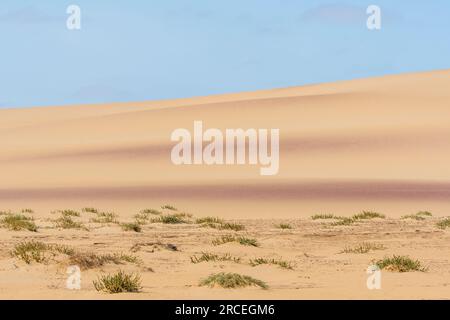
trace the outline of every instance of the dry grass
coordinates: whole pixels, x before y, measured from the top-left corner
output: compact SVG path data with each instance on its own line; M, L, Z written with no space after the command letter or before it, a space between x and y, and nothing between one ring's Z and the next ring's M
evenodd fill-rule
M417 260L414 260L407 256L400 256L394 255L391 257L386 257L382 259L377 261L375 264L381 269L394 272L406 272L417 271L424 272L427 270L421 264L421 262Z
M108 224L109 223L118 223L117 218L117 214L116 214L113 212L96 212L96 217L92 219L91 218L91 222L96 223Z
M193 216L192 215L185 213L173 213L175 214L170 214L162 215L158 217L151 219L152 224L153 223L174 224L181 224L190 223L189 218Z
M10 230L16 231L25 230L31 231L33 232L37 232L37 227L32 218L21 214L17 214L7 213L5 217L2 218L0 222L2 226Z
M376 250L382 250L387 249L381 244L380 244L364 242L362 243L357 245L353 247L346 247L339 253L352 253L363 254Z
M196 255L190 257L192 263L197 264L197 263L206 262L214 262L221 261L219 262L229 261L237 263L240 263L241 259L242 258L236 257L234 257L227 253L228 254L222 254L222 255L211 253L206 252L202 252L202 253L199 257L195 256Z
M122 271L117 272L119 273L113 274L103 275L99 277L97 281L93 280L93 284L96 290L112 294L118 293L129 292L138 292L142 289L141 282L141 277L137 274L128 274Z
M260 280L245 275L241 275L236 273L228 273L220 272L222 273L213 274L206 278L200 281L200 286L206 286L213 287L218 286L224 288L241 288L251 286L255 286L259 287L263 289L267 289L268 287L266 283Z
M281 223L277 225L275 225L276 228L283 229L293 229L293 227L289 224L285 223Z
M438 228L443 229L450 228L450 218L446 218L442 220L437 223Z
M89 230L83 223L75 221L69 216L63 216L59 218L54 220L53 222L54 222L57 228L68 229L78 229L87 231Z
M259 247L259 244L256 239L244 237L242 236L237 237L232 235L224 235L226 236L219 237L212 241L212 244L218 246L216 245L221 245L227 243L234 242L238 243L242 245L250 246Z
M125 223L121 224L121 226L124 231L127 231L142 232L142 228L140 223L137 221L135 222Z
M261 258L258 258L250 260L250 265L252 266L265 265L263 264L272 265L276 265L282 268L292 270L294 269L294 266L292 262L285 261L280 259L273 259Z

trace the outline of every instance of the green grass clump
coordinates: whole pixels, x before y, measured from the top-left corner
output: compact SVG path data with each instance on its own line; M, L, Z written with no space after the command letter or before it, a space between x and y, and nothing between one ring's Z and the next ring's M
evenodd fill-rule
M162 215L156 218L154 218L150 221L153 223L173 224L178 224L189 223L188 217L189 219L191 216L190 214L182 213L176 213L174 214L170 214Z
M22 260L28 264L32 262L43 263L47 262L49 258L54 256L58 253L67 255L69 256L75 253L74 249L70 247L62 245L46 244L42 242L33 240L31 241L26 241L15 245L13 251L10 253L14 256Z
M97 281L93 280L93 284L96 290L112 294L116 293L131 292L139 292L141 289L141 277L137 274L128 274L122 271L117 272L119 273L113 274L103 275L99 277Z
M450 227L450 218L446 218L442 220L437 223L437 226L441 229L447 229L445 228Z
M345 226L352 225L355 221L354 219L346 217L340 217L339 216L338 221L332 223L331 225L334 226Z
M126 254L98 254L91 252L75 252L71 254L69 260L71 265L78 265L82 269L86 269L98 268L103 266L107 264L117 264L115 265L123 264L126 262L136 264L140 264L141 260L135 256Z
M411 219L421 221L426 219L426 217L430 217L433 214L427 211L420 211L415 214L405 215L400 218L403 219Z
M34 261L40 263L45 262L46 258L45 254L48 249L48 247L45 243L41 242L33 241L29 241L27 242L22 242L16 245L11 253L14 256L22 260L28 264Z
M103 224L112 223L118 223L117 220L117 214L116 214L113 212L97 212L95 218L91 219L91 222L98 223L105 223Z
M136 221L137 222L125 223L121 224L122 229L125 231L131 231L138 232L142 232L142 228L140 223Z
M226 222L222 219L217 217L207 216L209 217L204 217L196 219L195 223L196 222L198 224L221 224Z
M9 213L2 219L1 220L1 225L11 230L15 231L26 230L34 232L37 232L37 227L33 220L33 218L20 214L15 214Z
M362 243L357 245L353 247L346 247L340 252L343 253L352 253L363 254L376 250L382 250L387 249L381 244L380 244L364 242Z
M175 207L171 205L166 204L166 205L161 206L161 209L165 210L164 209L173 211L177 211L179 210Z
M152 209L144 209L140 211L140 213L145 214L158 215L162 214L162 212L158 210Z
M99 212L96 208L90 207L84 207L86 208L82 208L82 212L87 213L92 213L97 214Z
M68 209L69 210L58 210L57 212L61 214L64 217L80 217L80 213L76 211Z
M212 243L214 245L221 245L226 243L235 242L236 242L242 245L258 247L260 245L259 244L256 239L244 237L243 236L237 237L230 235L226 235L213 240Z
M421 264L421 262L417 260L414 260L407 256L400 256L394 255L391 257L386 257L380 260L375 263L379 268L389 271L398 272L404 272L417 271L424 272L427 270Z
M293 227L289 224L285 223L281 223L277 225L274 226L280 229L293 229Z
M290 262L279 259L271 259L261 258L258 258L250 260L250 265L252 266L256 266L265 264L272 265L277 265L282 268L286 269L293 270L293 264Z
M54 220L54 222L57 228L68 229L78 229L87 231L88 230L83 224L83 223L75 221L69 216L63 216L59 218Z
M369 211L363 211L362 213L354 215L352 217L353 220L364 220L378 218L385 219L385 216L386 215L375 212Z
M200 286L206 286L213 287L218 286L224 288L239 288L251 286L257 286L263 289L267 289L268 287L266 283L260 280L245 275L241 275L236 273L228 273L220 272L222 273L213 274L206 278L200 281Z
M190 257L192 263L197 264L197 263L206 262L227 261L231 261L237 263L239 263L241 259L237 257L234 257L227 253L227 254L220 255L206 252L202 252L202 253L199 257L195 256L196 255Z
M333 214L316 214L310 217L312 218L310 219L314 220L331 219L336 219L340 218L338 217Z

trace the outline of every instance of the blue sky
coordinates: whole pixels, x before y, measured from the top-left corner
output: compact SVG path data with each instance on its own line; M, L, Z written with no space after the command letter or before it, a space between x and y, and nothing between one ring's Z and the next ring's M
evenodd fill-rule
M450 0L404 0L336 1L314 0L231 0L224 1L198 0L77 0L65 1L43 0L2 0L0 6L0 107L18 107L149 100L195 96L273 88L399 73L450 68ZM382 31L369 31L366 27L366 7L372 3L382 8ZM66 29L66 8L71 4L79 5L82 11L82 30L70 31Z

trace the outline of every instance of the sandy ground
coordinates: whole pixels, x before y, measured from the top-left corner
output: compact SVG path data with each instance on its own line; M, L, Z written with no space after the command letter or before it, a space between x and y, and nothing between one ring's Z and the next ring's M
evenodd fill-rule
M143 298L449 298L449 231L436 228L436 221L450 214L450 197L450 71L446 70L263 91L175 100L120 104L0 110L0 209L18 211L22 208L33 208L36 223L41 227L37 233L1 229L0 298L116 298L93 291L92 281L103 271L113 271L120 267L139 269L143 278L144 293L119 297ZM277 176L259 176L259 166L174 166L170 160L170 133L177 128L192 129L194 120L202 120L206 128L280 128L280 170ZM149 224L141 233L126 232L116 225L105 226L93 225L89 232L53 228L50 211L57 209L78 209L88 206L118 213L122 221L129 221L142 208L156 208L165 202L198 216L219 216L226 219L243 220L249 234L261 241L260 249L231 244L215 247L210 242L221 231L202 228L194 224L175 226ZM144 266L114 265L83 271L83 289L77 292L64 289L65 263L27 265L10 256L10 251L20 240L38 238L47 243L67 243L77 248L96 251L125 252L137 241L152 242L158 239L175 244L180 250L173 252L163 249L150 253L144 249L136 253L144 260ZM383 291L369 291L365 285L365 271L371 259L394 253L407 254L422 261L430 270L425 273L383 273ZM189 256L207 250L229 252L243 258L279 256L296 264L295 270L286 270L271 266L252 267L245 263L213 263L191 264ZM200 278L219 270L240 272L260 278L269 284L270 290L251 289L229 290L197 287ZM384 212L389 218L381 221L368 221L345 227L331 227L308 219L314 213L330 213L349 216L362 210ZM365 254L338 254L342 247L368 240L384 243L388 249ZM420 210L432 211L434 216L424 221L399 220L402 215L414 213ZM273 219L288 220L296 227L291 230L275 229ZM145 267L153 268L154 272L146 271Z

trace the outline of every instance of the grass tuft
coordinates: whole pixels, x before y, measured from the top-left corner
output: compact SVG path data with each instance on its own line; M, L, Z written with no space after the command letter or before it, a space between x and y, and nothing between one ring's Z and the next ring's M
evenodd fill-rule
M54 220L56 227L64 229L78 229L87 231L88 229L82 224L84 223L74 221L70 216L63 216L59 218Z
M363 254L376 250L382 250L387 249L381 244L380 244L364 242L362 243L357 245L353 247L346 247L339 253L352 253Z
M105 224L110 223L118 223L117 218L117 214L116 214L113 212L96 212L96 217L92 219L91 218L91 222L96 223L101 223Z
M340 218L332 214L316 214L310 217L312 218L310 219L315 220L332 219L336 219Z
M125 231L131 231L138 232L142 232L142 228L140 223L136 221L137 222L125 223L121 224L122 229Z
M173 211L177 211L179 210L175 207L171 205L166 204L166 205L161 206L161 209L165 210L164 209Z
M68 209L69 210L58 210L57 212L61 214L61 216L66 217L80 217L80 213L76 211Z
M257 258L249 261L251 266L256 266L265 264L272 265L277 265L282 268L292 270L294 269L293 263L279 259L271 259L261 258Z
M20 214L15 214L9 213L0 221L2 225L10 230L16 231L25 230L31 231L33 232L37 232L37 227L33 220L33 218Z
M362 213L354 215L352 217L353 220L364 220L378 218L385 219L385 216L386 215L375 212L369 211L363 211Z
M398 272L406 272L417 271L424 272L427 270L421 264L421 262L417 260L414 260L407 256L400 256L394 255L391 257L385 257L384 259L380 260L375 263L379 268L389 271Z
M82 212L87 213L92 213L97 214L99 212L96 208L90 207L84 207L86 208L82 208Z
M437 223L437 226L441 229L445 229L449 227L450 227L450 218L446 218L442 220Z
M21 210L21 213L32 214L35 212L31 209L29 208L25 208Z
M141 289L141 277L137 274L128 274L122 271L117 272L119 273L113 274L103 275L99 277L97 281L93 280L93 284L96 290L112 294L118 293L129 292L139 292Z
M219 237L212 241L212 244L218 246L216 245L221 245L226 243L235 242L236 242L242 245L250 246L259 247L259 244L256 239L244 237L243 236L237 237L236 237L232 235L224 235L226 236Z
M227 254L220 255L206 252L202 252L202 253L199 257L195 256L196 255L190 257L192 263L197 264L197 263L206 262L227 261L231 261L236 263L240 263L241 259L237 257L234 257L227 253Z
M268 287L266 283L260 280L245 275L241 275L236 273L228 273L220 272L222 273L213 274L206 278L200 281L200 286L206 286L213 287L218 286L224 288L239 288L251 286L257 286L263 289L267 289Z
M281 223L277 225L274 226L281 229L293 229L293 227L289 224L285 223Z
M191 216L190 214L182 213L174 213L176 214L172 214L162 215L156 218L151 219L151 222L154 223L173 224L176 224L189 223L188 217L189 219Z

